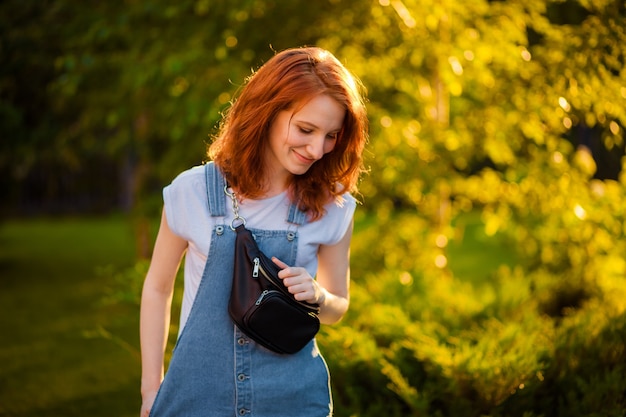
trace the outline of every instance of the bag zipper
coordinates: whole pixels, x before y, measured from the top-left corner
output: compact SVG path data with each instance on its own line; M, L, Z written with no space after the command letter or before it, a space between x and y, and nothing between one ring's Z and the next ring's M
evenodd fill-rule
M257 276L258 278L260 259L257 257L255 257L253 261L254 263L253 272L252 276L256 278Z
M264 290L259 297L255 303L256 306L260 305L263 299L270 291L268 290Z

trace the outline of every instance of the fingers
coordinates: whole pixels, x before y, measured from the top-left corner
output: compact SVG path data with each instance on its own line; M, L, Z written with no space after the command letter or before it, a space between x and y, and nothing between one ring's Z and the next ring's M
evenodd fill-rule
M142 405L140 413L140 417L149 417L150 412L152 407L154 403L157 392L155 391L156 392L151 392L145 395L145 397L143 401L142 400Z
M141 409L140 416L141 417L149 417L150 411L151 411L150 408L145 405L143 405Z
M282 269L285 269L289 267L289 266L277 258L275 257L271 257L272 261L279 267Z
M309 277L308 273L304 268L298 267L291 267L282 261L275 257L272 257L272 261L282 270L278 274L279 278L284 280L288 278L297 277L301 277L305 279ZM285 281L285 285L289 286L301 281L302 280L290 280L290 285Z
M309 276L307 271L303 268L299 267L291 267L282 261L275 257L272 257L272 261L282 270L278 274L279 278L284 280L288 278L298 277L302 277L304 279ZM289 283L285 282L287 286L295 284L301 280L288 280Z
M294 298L299 301L315 302L319 297L319 287L315 280L310 275L305 268L299 267L291 267L273 256L272 260L276 265L283 269L277 274L283 281L289 292L294 295Z

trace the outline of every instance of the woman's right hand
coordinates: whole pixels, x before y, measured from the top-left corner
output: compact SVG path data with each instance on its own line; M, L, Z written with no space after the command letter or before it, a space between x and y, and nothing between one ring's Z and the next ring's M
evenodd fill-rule
M158 391L147 392L143 397L142 404L140 415L140 417L149 417L151 409L153 405L158 392Z

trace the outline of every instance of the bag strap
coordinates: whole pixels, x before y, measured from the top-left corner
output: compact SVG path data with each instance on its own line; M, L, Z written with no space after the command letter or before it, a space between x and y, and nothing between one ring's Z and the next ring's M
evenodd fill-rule
M214 217L224 217L226 214L226 195L225 193L227 185L225 178L215 163L211 161L205 164L205 168L207 195L210 214ZM302 225L308 223L308 216L298 208L297 203L291 202L286 221L296 225Z

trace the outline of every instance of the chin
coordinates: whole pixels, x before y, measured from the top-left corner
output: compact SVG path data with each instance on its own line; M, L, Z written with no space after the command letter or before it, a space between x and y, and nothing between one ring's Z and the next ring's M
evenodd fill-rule
M310 170L311 166L306 166L308 167L296 167L292 169L289 170L291 174L292 174L295 176L300 176L305 174Z
M305 175L308 171L308 169L303 169L301 170L296 170L292 171L292 175L296 176L300 176Z

